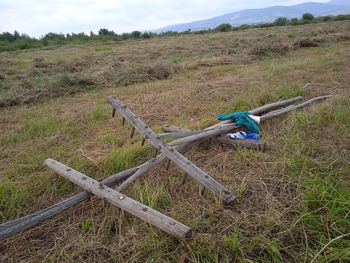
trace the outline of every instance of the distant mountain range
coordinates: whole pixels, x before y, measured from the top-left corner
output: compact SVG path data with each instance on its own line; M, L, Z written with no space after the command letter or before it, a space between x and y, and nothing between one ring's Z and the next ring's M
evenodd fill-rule
M350 14L350 0L332 0L326 3L308 2L291 6L275 6L258 9L247 9L203 20L180 24L170 25L153 31L156 32L176 31L180 32L188 30L195 31L210 29L212 29L223 23L228 23L234 26L238 26L244 24L254 24L270 22L274 21L277 17L284 17L291 18L295 17L300 18L305 13L311 13L316 16L331 15L346 14Z

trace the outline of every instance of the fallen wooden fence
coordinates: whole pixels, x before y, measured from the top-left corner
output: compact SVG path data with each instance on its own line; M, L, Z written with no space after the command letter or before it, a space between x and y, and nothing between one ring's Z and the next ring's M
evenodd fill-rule
M81 202L90 198L91 193L87 191L83 191L52 206L29 215L4 223L0 225L0 241L30 228L52 217ZM229 121L224 121L207 128L201 131L195 131L189 136L182 138L183 133L179 138L168 144L179 152L185 152L191 149L196 144L211 138L220 141L220 136L237 128L237 126ZM250 111L252 114L257 115L273 110L273 111L261 116L261 121L265 121L269 119L283 115L290 111L304 107L327 98L331 96L321 96L296 105L292 105L302 99L302 97L298 97L287 100L284 100L262 106ZM149 161L137 167L129 169L114 175L102 181L102 184L107 186L112 187L132 176L134 177L132 181L149 171L168 157L162 153ZM187 129L182 129L182 132L191 132ZM169 132L173 132L176 133L178 128L176 128ZM114 107L112 114L114 116L116 111ZM195 136L189 139L187 139L191 136ZM123 117L123 124L125 120ZM282 107L286 108L278 109ZM132 131L133 136L134 131Z

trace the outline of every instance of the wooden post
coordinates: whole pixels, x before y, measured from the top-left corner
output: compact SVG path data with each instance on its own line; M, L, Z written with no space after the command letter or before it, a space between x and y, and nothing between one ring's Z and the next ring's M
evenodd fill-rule
M133 138L135 131L135 127L134 128L133 126L130 134L130 138Z
M168 171L170 167L171 162L170 158L167 163L166 170Z
M186 182L188 177L188 173L187 175L186 171L182 178L181 183L183 186Z
M45 164L57 173L62 176L90 192L102 198L144 221L153 225L167 233L180 238L186 238L191 236L191 229L179 222L155 210L140 203L135 200L124 195L119 192L114 190L83 174L52 159L45 160Z
M123 117L127 119L137 130L145 136L145 137L153 146L190 175L190 176L209 190L215 195L221 199L222 199L225 204L231 204L235 201L235 196L230 192L226 189L214 179L202 170L191 162L181 154L172 147L160 140L154 132L139 118L136 115L126 108L126 106L119 100L116 97L110 96L108 100L112 106L121 113Z
M199 185L199 193L202 197L203 196L205 189L202 185Z

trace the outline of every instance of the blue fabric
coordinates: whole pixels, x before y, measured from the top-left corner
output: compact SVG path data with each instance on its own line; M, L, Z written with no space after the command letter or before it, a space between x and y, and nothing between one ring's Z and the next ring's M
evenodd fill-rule
M232 112L228 114L219 114L217 117L218 120L223 121L232 119L236 120L241 117L244 116L250 115L252 113L246 112Z
M246 138L244 139L259 141L260 139L260 135L257 133L248 133L250 134L246 134Z
M233 119L237 125L246 127L249 132L253 133L257 133L259 134L261 130L260 127L256 121L248 116L252 114L248 112L231 112L233 113L225 114L221 114L217 116L217 119L221 121Z
M242 139L258 141L260 140L260 135L257 133L249 133L247 135L244 131L240 131L232 134L228 134L228 136L232 139L238 140Z

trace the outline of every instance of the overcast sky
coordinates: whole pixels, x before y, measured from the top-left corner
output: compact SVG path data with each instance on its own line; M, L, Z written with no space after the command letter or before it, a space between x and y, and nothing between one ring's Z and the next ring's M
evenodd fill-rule
M101 28L107 28L118 33L127 32L138 30L142 31L159 28L167 25L179 23L190 22L196 20L203 19L247 8L257 8L275 5L292 5L308 1L305 0L192 0L79 0L0 0L0 32L19 30L20 33L25 33L31 36L39 37L49 32L75 33L82 32L90 33L90 29L96 33ZM326 2L329 0L313 0L317 2Z

